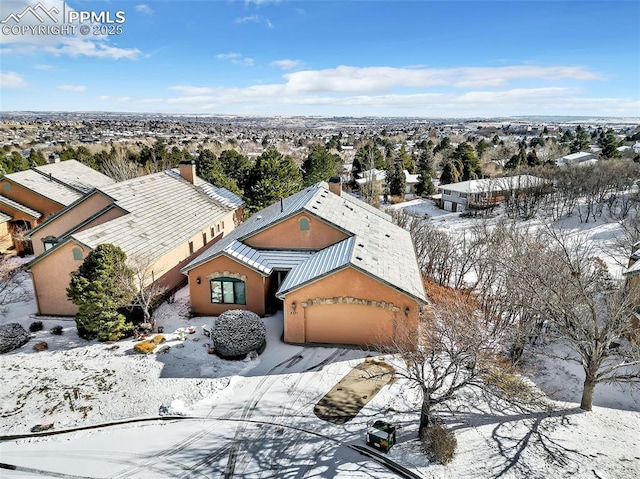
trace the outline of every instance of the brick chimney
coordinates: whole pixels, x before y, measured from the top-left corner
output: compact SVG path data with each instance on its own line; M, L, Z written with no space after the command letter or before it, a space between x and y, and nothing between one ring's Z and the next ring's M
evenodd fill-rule
M336 176L337 177L331 177L328 182L329 186L329 190L333 193L339 196L341 196L342 188L342 182L341 178Z
M196 170L195 161L191 161L181 162L179 165L180 176L192 184L195 184Z

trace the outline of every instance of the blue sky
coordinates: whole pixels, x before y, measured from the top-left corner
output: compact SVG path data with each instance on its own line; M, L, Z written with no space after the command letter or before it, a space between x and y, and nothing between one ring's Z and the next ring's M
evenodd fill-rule
M114 111L207 114L310 115L457 117L536 115L640 116L640 1L390 1L158 0L136 1L41 0L39 10L37 0L1 0L2 33L0 37L0 110ZM76 31L69 36L47 30L42 34L29 34L28 25L51 28L69 21L69 12L106 13L112 21L120 11L123 23L103 24L112 34L95 35L99 22L65 23ZM30 10L16 20L30 6L45 22L41 23ZM45 9L59 22L44 17ZM80 33L81 26L89 27L89 34Z

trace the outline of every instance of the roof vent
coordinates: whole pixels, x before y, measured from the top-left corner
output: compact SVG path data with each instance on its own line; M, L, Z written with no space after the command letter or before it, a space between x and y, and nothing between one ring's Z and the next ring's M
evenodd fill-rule
M364 259L362 257L358 256L356 256L356 259L361 261Z
M363 243L359 243L358 246L360 247L364 247L364 244Z
M385 234L386 237L390 238L390 235L389 234Z
M258 215L256 218L257 220L261 220L263 218L262 215Z

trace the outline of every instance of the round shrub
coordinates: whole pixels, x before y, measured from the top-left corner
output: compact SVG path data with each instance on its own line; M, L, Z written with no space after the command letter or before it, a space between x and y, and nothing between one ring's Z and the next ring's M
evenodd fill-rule
M134 350L139 353L144 354L149 354L153 352L156 347L155 343L151 341L146 340L136 343L134 346Z
M60 325L56 325L50 329L50 333L53 335L62 335L63 333L63 327Z
M165 336L161 334L158 334L152 338L151 341L155 344L157 345L160 344L166 340Z
M30 338L29 334L19 323L7 323L9 324L0 325L0 353L5 353L11 351L20 347L28 342Z
M439 424L433 424L428 426L422 435L421 440L424 449L430 460L445 465L449 463L454 457L457 446L457 441L454 432Z
M43 325L42 321L36 321L32 323L31 323L29 327L29 331L33 333L34 333L43 329Z
M242 310L231 310L223 313L218 317L211 331L211 335L215 352L219 355L225 358L243 358L252 351L257 351L261 352L265 344L266 338L266 328L263 322L258 315L250 311Z

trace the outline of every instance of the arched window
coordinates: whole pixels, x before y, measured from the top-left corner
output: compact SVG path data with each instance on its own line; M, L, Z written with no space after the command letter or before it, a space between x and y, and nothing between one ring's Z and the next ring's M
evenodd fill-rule
M302 231L308 231L310 228L309 218L303 217L299 220L299 229Z
M210 280L211 292L211 303L236 304L246 304L246 297L245 282L239 279L224 277L222 277Z
M82 261L83 259L82 251L81 248L77 247L74 247L72 250L73 255L73 259L78 261Z

